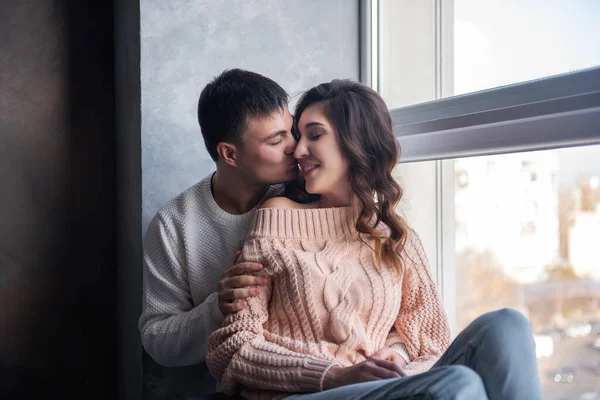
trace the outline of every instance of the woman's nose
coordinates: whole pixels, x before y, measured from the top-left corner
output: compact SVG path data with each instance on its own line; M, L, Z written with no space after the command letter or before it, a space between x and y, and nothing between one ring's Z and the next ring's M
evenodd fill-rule
M300 159L305 157L309 154L306 146L303 139L300 139L296 146L295 153L294 151L294 156L296 159Z

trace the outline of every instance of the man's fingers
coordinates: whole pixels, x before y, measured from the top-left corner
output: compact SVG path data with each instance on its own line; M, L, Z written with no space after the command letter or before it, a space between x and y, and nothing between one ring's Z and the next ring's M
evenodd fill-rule
M222 309L222 310L224 314L233 313L244 309L248 306L246 301L239 301L241 302L236 302L223 304Z
M223 277L219 284L219 306L223 314L233 313L241 310L247 307L247 301L235 301L238 300L258 296L262 291L255 286L264 286L268 284L268 278L251 275L264 267L259 263L240 263L228 269L223 273ZM240 255L236 253L236 260Z
M241 263L234 266L224 271L223 276L224 278L228 278L249 273L260 271L264 267L259 263L251 263Z
M248 275L240 275L225 279L220 282L220 288L222 292L232 288L245 288L253 286L265 286L268 282L266 278Z
M222 299L229 301L240 299L246 299L250 297L255 297L261 294L261 289L257 288L250 288L248 289L234 289L230 290L223 295Z

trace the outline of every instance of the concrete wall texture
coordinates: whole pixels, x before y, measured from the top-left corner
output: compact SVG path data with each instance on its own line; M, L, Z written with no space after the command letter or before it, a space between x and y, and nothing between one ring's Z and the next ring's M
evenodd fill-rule
M335 0L280 1L276 0L140 0L141 40L142 166L142 229L144 233L149 222L161 206L171 198L203 178L214 169L214 164L205 149L196 116L197 99L204 85L225 69L240 68L251 70L265 75L280 83L292 97L292 105L300 93L317 84L336 78L359 79L359 1Z

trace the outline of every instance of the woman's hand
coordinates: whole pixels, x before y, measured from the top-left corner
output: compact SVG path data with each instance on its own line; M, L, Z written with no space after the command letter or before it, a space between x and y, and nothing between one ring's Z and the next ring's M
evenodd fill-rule
M323 383L323 389L325 390L352 384L384 379L389 379L402 377L406 375L400 366L392 361L376 358L370 358L360 363L349 367L333 367L329 369L324 378Z
M399 353L392 349L388 347L384 347L375 353L369 358L374 358L386 360L393 362L401 367L405 367L408 363Z

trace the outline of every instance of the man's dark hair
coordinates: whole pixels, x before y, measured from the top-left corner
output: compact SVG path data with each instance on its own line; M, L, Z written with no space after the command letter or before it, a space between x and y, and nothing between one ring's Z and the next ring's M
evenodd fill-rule
M247 125L249 117L265 117L288 106L288 95L284 89L274 81L266 77L256 73L239 69L230 69L223 72L215 78L202 90L198 103L198 120L207 150L215 162L218 158L217 147L218 142L240 142Z

